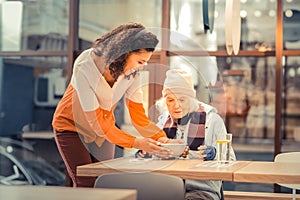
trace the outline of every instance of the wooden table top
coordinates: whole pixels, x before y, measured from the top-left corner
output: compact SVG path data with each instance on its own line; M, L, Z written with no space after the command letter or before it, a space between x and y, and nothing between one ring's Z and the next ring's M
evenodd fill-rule
M77 175L82 176L98 176L105 173L113 173L122 171L125 172L152 172L161 173L178 176L184 179L199 180L214 180L233 181L233 172L247 165L250 161L235 161L228 165L224 165L220 166L214 161L209 161L205 162L198 160L150 160L152 159L143 160L131 158L120 158L116 159L90 164L77 167Z
M294 163L272 162L263 162L251 161L248 165L235 171L233 175L234 176L233 181L238 182L250 182L271 183L289 183L300 184L300 163Z
M0 186L0 199L17 200L29 199L32 200L64 200L68 199L77 200L87 199L90 200L99 200L103 199L118 200L137 200L137 191L135 190L121 189L117 189L83 188L59 187L53 186Z
M269 183L289 183L300 184L300 163L263 162L259 161L236 161L232 162L228 165L218 165L216 161L208 161L204 162L199 160L186 159L180 160L155 160L149 159L145 160L141 160L133 158L120 158L76 167L78 176L98 176L105 173L113 173L122 171L125 172L155 172L178 176L184 179L199 180L219 180L237 182L246 182Z

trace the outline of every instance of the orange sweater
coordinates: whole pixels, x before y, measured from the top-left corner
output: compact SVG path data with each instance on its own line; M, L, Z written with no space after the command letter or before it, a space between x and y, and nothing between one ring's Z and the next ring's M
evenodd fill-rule
M145 114L142 103L142 93L139 73L135 78L127 79L122 74L111 88L96 66L91 56L92 49L88 49L81 53L75 61L71 81L56 109L52 123L54 130L58 132L69 131L77 132L83 135L85 142L96 142L100 146L106 139L114 144L128 148L132 147L135 137L121 130L115 126L115 120L113 112L119 100L125 95L126 102L131 118L133 124L142 136L152 138L156 140L161 137L166 136L163 131L150 121Z
M135 137L121 130L115 126L115 121L113 113L115 106L109 111L104 110L99 107L99 108L93 111L84 112L80 104L77 93L71 84L70 84L67 89L55 112L52 124L55 131L59 132L68 131L72 131L77 132L83 135L85 142L96 142L100 147L105 139L117 145L127 148L131 148L135 139ZM127 100L126 104L128 107L133 124L142 136L151 138L155 140L161 137L166 137L165 133L149 120L145 114L144 109L142 104Z

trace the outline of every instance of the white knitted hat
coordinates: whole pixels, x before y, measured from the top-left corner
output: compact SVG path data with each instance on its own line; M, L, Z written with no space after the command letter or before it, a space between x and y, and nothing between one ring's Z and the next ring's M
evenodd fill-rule
M171 69L166 72L166 77L163 88L162 93L163 97L164 97L170 92L176 95L184 95L195 98L196 96L196 92L195 92L193 83L192 76L191 74L183 70L177 69Z

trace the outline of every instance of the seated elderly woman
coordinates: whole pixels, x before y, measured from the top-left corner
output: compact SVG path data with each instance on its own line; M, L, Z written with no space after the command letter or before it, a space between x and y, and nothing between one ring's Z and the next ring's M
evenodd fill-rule
M225 139L227 131L224 123L221 117L217 114L217 110L213 107L197 100L191 74L185 71L176 69L172 69L167 71L162 93L163 97L156 103L162 112L162 113L159 117L158 126L164 130L169 138L176 139L182 139L188 144L189 149L183 156L189 159L214 160L216 156L216 140L221 139ZM186 199L197 199L214 200L222 198L220 193L222 184L221 181L203 181L185 180L186 194ZM142 157L146 156L146 152L139 151L136 155L138 157ZM233 150L231 148L230 157L231 160L236 160L235 155Z

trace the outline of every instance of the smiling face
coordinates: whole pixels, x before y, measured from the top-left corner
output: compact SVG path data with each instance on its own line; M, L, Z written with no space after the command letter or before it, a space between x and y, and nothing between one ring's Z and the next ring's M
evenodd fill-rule
M142 50L138 52L132 52L127 58L126 63L124 67L124 74L128 75L129 74L133 71L135 70L139 70L143 69L143 68L147 63L152 55L153 52L149 52L145 50Z
M190 102L189 97L188 97L184 95L175 96L174 94L170 93L166 96L166 104L169 112L172 117L176 119L181 118L188 114L190 110Z

